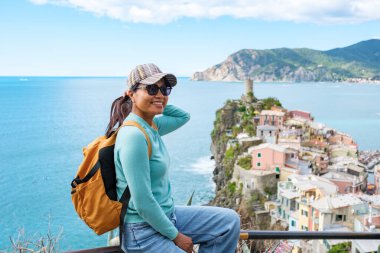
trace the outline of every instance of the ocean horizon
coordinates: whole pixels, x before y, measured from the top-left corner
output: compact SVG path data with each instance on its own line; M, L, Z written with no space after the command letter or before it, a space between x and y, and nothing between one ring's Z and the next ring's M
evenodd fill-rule
M0 211L0 251L10 249L10 236L17 237L19 229L24 229L25 233L31 237L47 234L49 226L54 234L63 229L60 245L60 251L106 246L107 235L97 236L76 215L70 197L70 184L82 159L82 148L98 136L104 134L108 121L110 107L113 100L122 94L126 86L126 77L96 77L78 76L53 77L9 76L0 78L0 135L2 146L0 150L0 161L2 165L0 172L0 184L2 207ZM184 204L194 190L194 205L207 204L214 196L215 185L212 180L214 163L210 158L211 133L216 110L222 107L227 99L238 99L244 92L244 82L202 82L192 81L187 77L180 77L169 99L169 104L174 104L189 112L191 116L189 123L173 133L163 137L171 158L171 180L174 199L177 204ZM254 95L260 99L268 97L277 97L285 108L292 110L298 109L311 112L316 121L350 135L357 141L360 150L380 150L380 144L380 99L380 86L375 84L331 83L284 83L254 83Z

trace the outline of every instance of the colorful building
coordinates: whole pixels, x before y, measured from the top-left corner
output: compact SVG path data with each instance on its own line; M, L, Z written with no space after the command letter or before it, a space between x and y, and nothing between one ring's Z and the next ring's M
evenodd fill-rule
M286 119L286 115L285 113L280 111L266 110L262 110L260 114L260 115L259 125L268 125L275 126L278 128L282 128Z
M265 143L257 146L252 147L248 149L248 153L252 155L252 170L259 170L274 171L280 173L281 168L285 167L286 153L286 148L273 144L269 143Z
M277 142L279 130L278 127L270 125L258 125L256 129L256 136L260 138L265 142L267 143L276 144Z
M272 217L278 217L284 223L288 225L290 231L298 231L302 230L307 231L314 229L311 216L312 210L310 205L316 200L324 196L337 193L337 187L330 181L314 175L292 175L288 177L288 181L282 181L278 183L278 192L277 199L279 204L277 208L277 213L271 213Z
M335 133L334 133L328 138L328 142L331 144L341 144L345 145L358 147L358 144L354 141L352 137L346 134L337 132Z
M311 116L311 113L305 111L297 110L291 110L293 111L289 111L289 117L292 118L301 118L312 121L315 119Z

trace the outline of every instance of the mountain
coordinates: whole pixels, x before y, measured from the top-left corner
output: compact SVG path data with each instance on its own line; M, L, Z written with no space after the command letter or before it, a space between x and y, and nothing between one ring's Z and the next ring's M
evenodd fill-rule
M380 80L380 40L373 39L360 42L351 46L324 51L315 50L306 48L297 48L293 49L287 48L269 49L265 50L243 49L228 56L226 60L221 63L211 67L202 72L195 72L192 77L192 80L229 81L242 81L248 78L258 81L266 81L270 82L277 81L291 82L312 81L343 81L355 79L376 80Z

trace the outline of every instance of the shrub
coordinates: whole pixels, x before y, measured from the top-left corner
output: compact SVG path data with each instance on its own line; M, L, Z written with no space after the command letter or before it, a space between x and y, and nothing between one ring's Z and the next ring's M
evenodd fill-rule
M277 192L277 184L273 185L275 186L267 186L264 188L264 192L270 196L276 194Z
M243 157L238 160L238 165L244 169L249 170L251 169L252 157L250 156L246 156L248 157Z
M247 124L244 129L247 134L251 136L255 136L255 126L254 128L253 124Z
M242 105L243 106L239 106L237 110L240 112L245 112L246 110L246 106Z
M264 109L267 110L271 109L271 107L275 105L276 106L282 107L282 105L278 99L274 97L270 97L262 100L263 106Z
M227 186L230 193L233 194L236 192L236 182L229 182Z
M234 157L234 151L233 147L230 147L230 148L226 150L225 155L225 159L233 159Z
M345 242L343 243L337 244L332 246L332 248L327 252L330 253L344 253L348 252L347 253L351 252L351 242Z

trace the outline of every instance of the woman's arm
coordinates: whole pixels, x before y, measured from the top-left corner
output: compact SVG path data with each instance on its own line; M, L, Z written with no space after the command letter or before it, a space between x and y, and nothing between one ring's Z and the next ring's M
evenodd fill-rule
M138 214L152 226L157 231L171 240L177 237L178 231L166 215L155 199L152 193L151 186L150 169L148 153L148 145L145 137L141 130L132 126L126 126L119 131L123 131L121 141L126 145L121 145L117 151L117 155L121 162L123 171L126 178L134 205Z
M161 136L169 133L177 129L183 125L190 120L190 114L179 108L173 105L167 105L164 110L162 116L156 117L154 118L154 122L157 126L158 127L158 131Z

